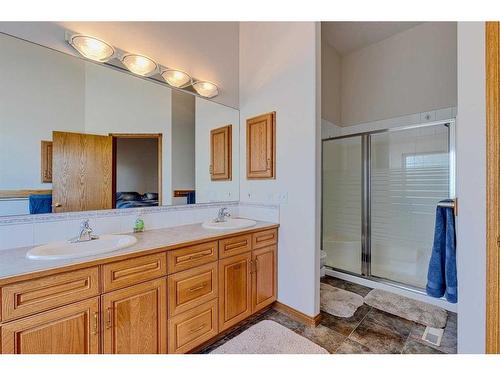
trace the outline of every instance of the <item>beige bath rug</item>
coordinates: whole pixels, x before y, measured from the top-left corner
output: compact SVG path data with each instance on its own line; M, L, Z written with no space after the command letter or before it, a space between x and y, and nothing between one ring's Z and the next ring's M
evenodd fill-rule
M363 297L355 293L334 287L328 284L322 283L320 285L320 309L334 316L346 318L352 317L358 308L363 305Z
M368 293L364 299L366 304L375 308L403 318L409 320L428 326L436 328L443 328L446 326L447 318L447 314L446 310L430 304L422 302L406 297L379 289L374 289Z
M287 328L271 320L264 320L252 326L237 336L212 351L211 354L328 354L328 351L318 345Z

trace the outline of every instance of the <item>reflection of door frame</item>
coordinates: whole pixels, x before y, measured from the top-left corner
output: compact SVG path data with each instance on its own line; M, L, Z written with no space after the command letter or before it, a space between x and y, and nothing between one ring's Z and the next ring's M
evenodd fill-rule
M118 138L141 139L157 139L158 145L158 203L160 207L162 204L162 133L110 133L109 135L113 137L113 158L112 164L113 168L112 173L113 206L113 208L116 208L116 142Z
M500 318L499 314L500 298L500 275L499 236L500 214L499 210L500 200L500 178L498 172L500 165L500 45L500 22L486 22L486 116L487 194L486 202L487 216L487 234L486 238L487 250L487 286L486 295L487 299L486 308L486 353L500 353Z

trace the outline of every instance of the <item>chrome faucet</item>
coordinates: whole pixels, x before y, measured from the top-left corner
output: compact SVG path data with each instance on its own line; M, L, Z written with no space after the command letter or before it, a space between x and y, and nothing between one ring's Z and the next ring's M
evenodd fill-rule
M81 222L80 232L78 236L70 240L71 244L72 243L84 242L94 240L99 238L99 236L95 235L92 234L93 230L90 226L89 224L89 220L87 219Z
M224 222L227 220L226 218L231 216L227 208L225 207L218 209L218 211L217 218L213 220L216 222Z

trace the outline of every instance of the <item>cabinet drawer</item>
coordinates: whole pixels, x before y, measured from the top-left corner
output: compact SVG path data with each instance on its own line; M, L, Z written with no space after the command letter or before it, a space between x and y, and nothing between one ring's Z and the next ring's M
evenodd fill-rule
M3 321L10 320L29 315L92 297L99 295L99 288L98 267L93 267L49 276L48 276L4 286L1 291L2 297L2 317Z
M169 317L176 315L217 297L218 284L217 277L217 261L209 264L198 267L171 275L168 278Z
M104 292L106 292L133 285L145 281L167 275L167 262L165 253L160 253L139 257L113 263L103 265L103 278Z
M219 258L226 258L235 255L243 253L251 250L252 242L252 238L251 233L247 235L242 235L220 240L219 243Z
M195 348L216 335L218 332L217 309L217 300L216 299L202 305L187 311L170 319L169 318L168 353L185 353Z
M277 242L277 229L271 229L256 233L255 232L252 236L252 247L254 250L276 244Z
M217 251L218 247L217 241L213 241L169 251L167 254L168 260L168 272L169 274L181 271L198 266L215 261L218 259Z

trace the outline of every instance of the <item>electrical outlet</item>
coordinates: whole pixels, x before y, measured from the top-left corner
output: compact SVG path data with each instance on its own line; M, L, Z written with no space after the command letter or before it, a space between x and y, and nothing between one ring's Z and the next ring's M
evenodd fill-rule
M279 203L287 203L288 201L288 193L286 192L281 192L283 193L279 193Z

